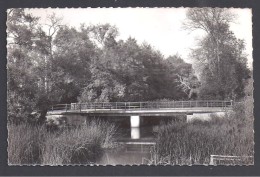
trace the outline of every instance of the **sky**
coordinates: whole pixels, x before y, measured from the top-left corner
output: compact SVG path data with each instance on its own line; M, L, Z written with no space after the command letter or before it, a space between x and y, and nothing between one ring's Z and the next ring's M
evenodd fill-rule
M46 17L54 12L58 16L63 18L63 23L70 26L78 28L82 23L89 24L101 24L108 23L117 26L119 30L119 35L117 39L122 39L124 40L131 36L135 38L139 44L146 42L152 45L156 49L160 51L165 57L176 54L178 54L187 62L193 62L189 57L190 49L196 47L197 40L205 33L199 30L191 32L182 29L182 25L185 20L187 8L83 8L63 8L65 9L57 8L47 8L45 9L27 9L26 11L36 16L41 17L40 23L47 24ZM252 23L252 16L251 9L228 9L238 17L235 23L230 24L230 28L239 39L244 39L246 43L246 53L248 56L248 66L252 68Z

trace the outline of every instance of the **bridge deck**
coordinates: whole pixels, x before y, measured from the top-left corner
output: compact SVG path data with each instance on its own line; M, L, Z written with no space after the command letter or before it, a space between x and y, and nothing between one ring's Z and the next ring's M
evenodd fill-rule
M161 115L184 114L203 113L224 112L228 110L232 109L233 103L232 101L173 101L171 102L112 102L106 103L79 103L65 104L55 105L48 111L48 115L67 114L86 114L114 116L119 115L119 116L124 115L148 115L146 116L153 115Z

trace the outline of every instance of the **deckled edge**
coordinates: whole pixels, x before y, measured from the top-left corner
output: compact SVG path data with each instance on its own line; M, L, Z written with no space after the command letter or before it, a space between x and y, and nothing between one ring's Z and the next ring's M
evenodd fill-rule
M76 167L93 167L91 166L100 167L124 167L131 166L129 167L136 166L147 166L156 167L160 166L167 167L165 166L176 167L174 166L181 167L191 167L196 166L217 167L225 167L229 166L233 167L252 166L254 166L254 163L249 165L211 165L207 164L179 165L168 165L170 164L164 165L160 164L160 165L139 164L125 165L117 165L109 164L105 165L97 164L85 164L87 165L81 164L64 164L59 165L37 164L13 164L9 163L8 152L8 143L9 145L8 138L9 134L8 131L8 127L6 124L7 136L7 140L6 138L7 144L7 157L6 161L8 166L13 167L22 167L24 166L29 167L33 166L34 167L71 167L69 166ZM212 8L229 9L250 9L251 13L252 35L252 41L251 39L252 45L252 69L253 85L252 89L253 99L253 114L254 112L254 107L255 109L254 102L254 57L253 53L254 49L253 42L253 15L252 8L247 7L243 8L230 7L212 7L208 6L200 7L187 7L181 6L179 7L83 7L85 8L79 7L65 7L59 8L59 7L37 8L21 8L24 9L177 9L181 8L188 9ZM7 59L8 47L7 38L6 39L6 61ZM6 11L7 14L9 9L20 9L18 8L8 8ZM8 17L7 15L6 22L6 35L7 33L7 21ZM6 71L8 71L7 65L8 61L6 63ZM255 138L255 132L253 128L254 140ZM255 141L254 143L254 155L255 153ZM255 119L255 114L254 116L254 121ZM8 91L8 89L7 90L6 94ZM8 88L8 84L7 87Z

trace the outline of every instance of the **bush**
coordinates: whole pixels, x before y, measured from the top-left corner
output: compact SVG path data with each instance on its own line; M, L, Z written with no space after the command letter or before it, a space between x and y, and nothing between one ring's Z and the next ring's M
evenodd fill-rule
M8 126L9 135L8 138L9 145L8 146L8 156L9 164L15 165L28 164L60 165L65 164L86 164L95 163L106 148L112 148L114 144L116 132L116 128L114 124L98 120L88 122L84 125L75 128L59 130L54 132L47 131L46 127L40 126L34 126L27 124L18 125L10 124Z

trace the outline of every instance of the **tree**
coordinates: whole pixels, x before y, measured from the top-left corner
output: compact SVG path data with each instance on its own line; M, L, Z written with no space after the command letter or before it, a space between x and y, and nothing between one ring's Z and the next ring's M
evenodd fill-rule
M34 71L38 77L38 87L39 92L35 95L36 99L36 108L41 114L41 121L43 122L46 114L51 104L59 103L62 96L63 90L57 88L58 82L57 72L53 72L54 70L54 53L55 49L54 40L58 31L63 27L62 22L62 18L56 16L54 12L53 14L47 16L47 23L43 25L39 25L37 30L35 42L34 57L35 62Z
M215 55L214 59L218 60L214 62L211 62L210 70L215 69L216 69L218 74L219 74L220 66L220 59L219 55L220 53L219 49L219 45L221 38L221 34L229 28L229 23L233 21L235 18L235 16L227 10L219 8L196 8L192 9L189 9L186 16L187 16L187 21L184 25L184 29L193 30L200 29L207 33L208 37L209 38L211 43L215 46L214 50L212 54ZM210 62L213 59L209 59Z
M192 30L200 29L207 33L201 40L197 48L192 51L191 57L195 59L195 65L200 65L199 71L200 79L202 84L200 89L200 93L203 93L202 98L209 99L240 99L244 94L244 83L248 76L248 69L246 65L246 57L243 52L244 50L244 41L236 39L235 35L229 30L229 23L235 20L235 16L225 9L214 8L205 8L201 9L189 9L187 13L187 20L184 25L185 29Z
M143 63L143 59L141 55L142 51L141 47L137 44L137 42L134 38L130 37L124 42L124 41L119 42L118 47L118 53L120 58L118 70L118 74L120 82L124 83L125 87L125 93L124 100L129 101L142 101L146 100L146 96L148 88L147 80L147 76L145 72L145 67Z
M88 36L89 34L84 31L77 31L76 29L67 27L63 27L63 28L59 30L57 34L53 43L55 45L55 49L53 63L52 75L55 75L55 82L53 90L63 90L59 93L60 97L59 102L66 103L76 102L82 88L88 85L91 75L90 66L93 59L96 55L96 48L90 40Z
M32 111L35 106L35 96L37 89L37 77L33 71L34 62L32 56L33 55L32 51L34 48L34 39L36 35L37 27L37 23L38 19L30 15L25 13L23 9L8 9L7 28L7 47L8 51L7 56L7 72L8 78L7 82L8 88L7 87L8 95L7 93L8 101L7 99L8 111L8 121L17 122L24 121Z
M164 93L165 95L164 88L164 84L165 84L164 80L165 72L164 73L165 66L163 62L163 58L162 54L158 51L154 50L149 44L144 43L141 45L140 62L141 60L143 66L142 70L145 77L146 83L148 88L144 95L146 100L153 100L160 99L164 98Z
M48 96L46 97L45 95L46 101L51 99L52 98L47 95L50 95L52 90L53 84L54 86L55 81L51 80L53 79L52 75L54 55L54 47L55 49L54 40L57 33L62 27L62 18L56 16L54 12L53 14L49 15L47 15L47 24L45 24L39 28L38 36L38 40L36 40L36 44L38 47L38 52L42 54L39 57L41 56L41 68L37 68L42 72L42 77L41 79L44 91L44 93Z
M11 121L27 121L33 111L39 111L40 115L36 120L42 122L44 121L47 110L52 103L58 102L61 90L56 88L56 76L57 72L53 73L53 58L54 52L53 41L58 29L58 23L52 15L50 19L52 24L49 28L48 33L44 31L42 26L38 22L38 18L34 17L30 14L24 11L24 9L12 9L8 11L7 28L8 53L7 57L8 77L8 119Z
M81 102L85 102L112 101L116 101L124 96L124 86L117 78L117 73L118 65L117 61L119 61L117 51L117 43L115 39L118 33L116 28L108 24L103 25L91 26L87 28L81 27L81 30L86 32L89 34L89 38L93 43L96 46L95 51L95 56L92 57L89 67L89 70L91 74L91 78L86 86L82 88L81 95L77 98Z

